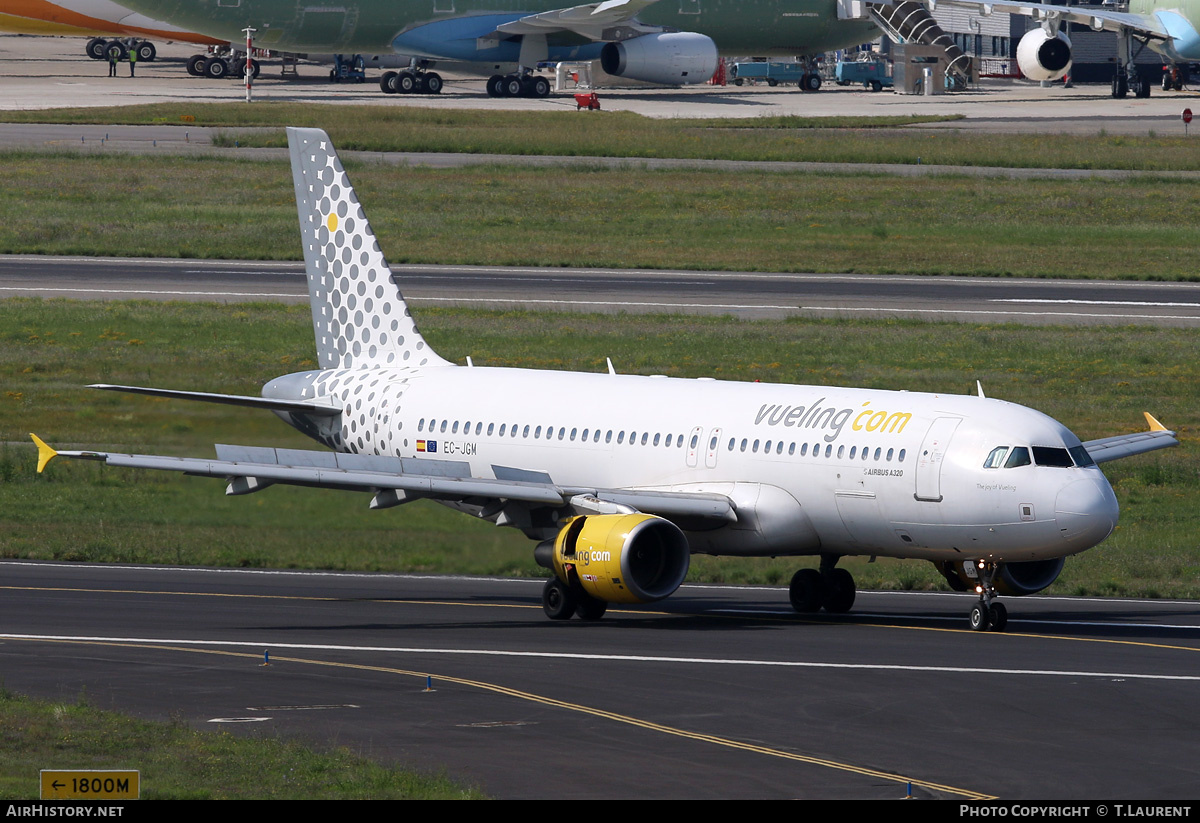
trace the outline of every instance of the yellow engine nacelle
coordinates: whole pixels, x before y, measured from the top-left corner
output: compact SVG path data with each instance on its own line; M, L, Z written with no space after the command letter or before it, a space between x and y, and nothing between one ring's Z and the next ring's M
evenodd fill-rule
M690 553L686 538L678 527L663 518L639 513L578 516L570 521L556 537L553 554L553 569L558 578L569 585L576 580L589 595L605 602L622 603L645 603L662 599L672 594L683 582L690 564Z

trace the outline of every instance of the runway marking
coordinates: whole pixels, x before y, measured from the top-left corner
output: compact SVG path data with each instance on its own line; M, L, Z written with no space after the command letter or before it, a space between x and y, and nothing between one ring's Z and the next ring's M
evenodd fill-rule
M515 603L479 603L413 598L280 595L253 593L235 593L60 587L0 586L0 590L144 595L151 596L206 597L318 602L344 602L348 601L483 608L516 609L538 611L540 606ZM822 625L865 626L906 630L963 633L970 630L881 623L867 623L852 619L836 621L805 619L791 611L726 609L695 613L658 611L646 609L630 610L613 609L609 612L641 616L678 617L726 614ZM1014 633L1005 636L1060 640L1200 652L1200 648L1171 644L1121 639L1077 637L1054 635L1018 635ZM1146 624L1058 621L1014 621L1056 626L1083 626L1148 628L1196 630L1200 627L1171 624ZM931 615L905 615L908 619L925 621L932 620L956 621L962 618ZM278 572L258 570L219 570L225 573L290 574L315 574L310 572ZM896 620L897 615L860 613L854 616ZM505 582L528 582L539 583L543 581L510 580ZM422 579L418 574L406 577ZM193 569L214 572L218 570Z
M1030 625L1071 626L1088 627L1158 629L1165 629L1189 631L1200 631L1200 626L1163 623L1145 623L1057 620L1042 620L1026 618L1010 618L1009 625L1021 624ZM782 609L778 610L721 608L706 613L715 614L728 614L778 617L795 615L795 611ZM932 621L955 622L964 620L962 616L936 615L911 615L912 619ZM856 611L849 617L893 620L898 619L899 615Z
M664 663L677 664L809 669L884 671L1053 677L1080 677L1100 679L1127 679L1178 682L1200 682L1200 675L1182 675L1040 669L1025 669L868 663L845 663L729 658L682 657L652 655L627 655L482 649L454 649L419 647L289 643L285 642L204 640L121 637L23 634L0 633L0 640L93 643L151 647L163 643L186 647L241 647L317 651L444 655L567 660Z
M972 315L1029 317L1070 317L1108 319L1147 319L1200 320L1200 316L1165 314L1158 315L1138 314L1113 314L1078 312L1044 312L1022 311L930 309L887 307L844 307L800 306L800 310L809 311L875 313L903 314Z
M432 676L442 682L473 688L565 710L584 714L654 732L752 753L831 769L900 784L911 784L928 790L979 800L994 800L995 796L860 766L692 731L634 717L486 682L433 673L370 665L302 658L276 657L275 661L400 675L424 680ZM214 649L202 649L159 644L171 644L177 641L148 641L112 639L92 638L39 638L35 636L1 635L5 639L36 640L65 643L151 649L225 656L258 660L258 655ZM258 718L225 718L215 722L242 722L258 720ZM279 649L293 646L279 645ZM196 641L183 641L190 644Z
M61 288L60 288L34 287L0 287L1 292L22 292L27 291L65 293L140 295L210 296L215 297L261 297L292 298L307 297L307 292L284 293L223 292L170 290L136 289Z
M1087 305L1105 305L1155 307L1171 307L1200 308L1200 303L1192 302L1162 302L1140 301L1094 300L1070 299L1005 298L993 298L989 302L1012 303L1076 304Z

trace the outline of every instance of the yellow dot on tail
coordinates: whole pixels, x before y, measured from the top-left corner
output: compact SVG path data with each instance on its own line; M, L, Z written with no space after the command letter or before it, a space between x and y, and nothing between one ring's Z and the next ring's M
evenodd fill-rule
M338 226L338 219L336 213L330 213L327 223L330 232L336 231Z

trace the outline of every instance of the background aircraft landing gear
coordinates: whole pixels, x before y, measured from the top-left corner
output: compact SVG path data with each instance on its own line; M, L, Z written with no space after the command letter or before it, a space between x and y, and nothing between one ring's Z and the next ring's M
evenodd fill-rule
M511 74L509 75L492 75L487 81L486 90L489 97L524 97L543 98L549 96L551 89L550 83L546 78L530 74Z
M845 569L836 568L836 564L840 557L836 555L822 555L820 570L812 569L801 569L793 576L789 589L789 598L794 609L800 613L814 613L823 608L829 613L840 614L850 611L856 596L856 588L852 575Z

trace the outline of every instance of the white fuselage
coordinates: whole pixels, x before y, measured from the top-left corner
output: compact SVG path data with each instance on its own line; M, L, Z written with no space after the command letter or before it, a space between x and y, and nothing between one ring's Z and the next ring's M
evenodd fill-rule
M999 447L1039 449L1057 460L1080 441L1057 421L1026 407L987 398L861 389L497 368L439 366L414 369L377 368L316 371L280 377L263 388L265 396L301 399L330 396L346 410L339 418L288 421L337 450L468 464L471 477L490 477L523 472L563 487L590 489L639 488L724 494L736 502L739 523L713 530L684 528L694 551L717 554L772 555L828 553L945 559L1040 560L1078 553L1102 541L1116 524L1117 504L1106 478L1095 465L984 467L985 460Z

